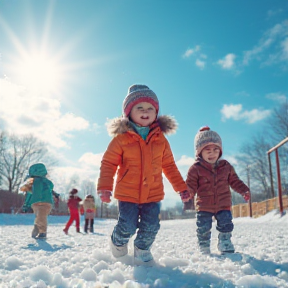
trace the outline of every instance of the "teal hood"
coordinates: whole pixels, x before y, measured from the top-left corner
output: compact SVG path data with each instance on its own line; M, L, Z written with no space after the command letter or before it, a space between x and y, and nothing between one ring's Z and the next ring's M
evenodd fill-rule
M30 177L34 176L38 176L45 177L47 174L47 170L44 164L42 163L38 163L33 165L29 168L29 175Z

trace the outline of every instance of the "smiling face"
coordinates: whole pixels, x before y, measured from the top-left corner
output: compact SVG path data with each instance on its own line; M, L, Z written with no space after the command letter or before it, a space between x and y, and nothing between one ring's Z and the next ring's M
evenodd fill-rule
M152 124L155 120L157 116L156 108L151 104L147 102L141 102L133 106L132 110L131 108L130 116L131 120L138 125L144 127L146 127Z
M214 144L211 144L203 148L203 150L201 152L202 158L207 162L211 164L215 164L218 159L220 155L221 150L220 150L219 146L218 146Z

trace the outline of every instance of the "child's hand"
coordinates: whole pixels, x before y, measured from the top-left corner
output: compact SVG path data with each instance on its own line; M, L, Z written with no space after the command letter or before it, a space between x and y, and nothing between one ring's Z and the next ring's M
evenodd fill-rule
M182 202L188 202L191 197L190 193L186 190L181 192L180 191L180 195Z
M192 197L188 202L184 202L184 211L189 210L195 210L194 200Z
M110 203L111 201L110 196L111 198L112 194L111 191L105 190L100 190L102 191L98 191L98 193L100 196L101 201L106 203Z
M245 194L243 196L244 200L248 202L249 201L251 196L250 191L249 191L245 192Z

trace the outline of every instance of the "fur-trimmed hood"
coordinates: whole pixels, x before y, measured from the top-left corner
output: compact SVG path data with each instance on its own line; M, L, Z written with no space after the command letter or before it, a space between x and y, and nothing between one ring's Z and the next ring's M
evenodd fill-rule
M120 134L122 134L128 131L134 131L134 130L130 122L129 118L125 117L120 117L109 120L106 124L109 135L114 137ZM178 123L177 122L173 116L166 115L162 115L157 118L155 122L150 125L151 129L155 127L160 127L160 129L163 133L167 135L175 133L178 127Z

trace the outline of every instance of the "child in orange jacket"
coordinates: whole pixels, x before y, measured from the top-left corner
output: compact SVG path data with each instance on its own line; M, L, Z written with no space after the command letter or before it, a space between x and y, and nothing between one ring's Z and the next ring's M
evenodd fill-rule
M109 203L113 191L114 177L117 170L117 179L114 191L114 197L118 200L119 212L118 222L111 236L111 249L114 257L121 257L128 253L128 241L137 230L137 235L134 241L134 259L136 264L152 265L154 260L150 250L160 227L159 221L160 209L160 203L164 196L164 190L162 173L163 171L177 193L182 192L182 199L188 198L187 187L175 163L169 143L164 134L176 133L177 123L173 118L168 116L158 116L159 102L155 93L148 86L136 84L129 87L128 93L123 103L123 117L112 120L108 127L109 131L113 138L103 156L97 190L103 202Z

